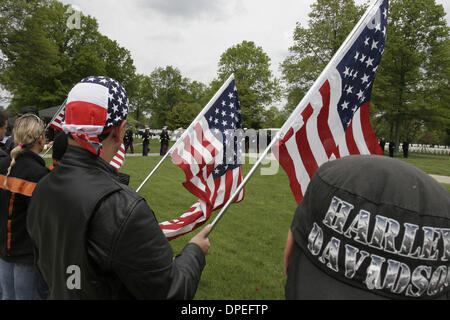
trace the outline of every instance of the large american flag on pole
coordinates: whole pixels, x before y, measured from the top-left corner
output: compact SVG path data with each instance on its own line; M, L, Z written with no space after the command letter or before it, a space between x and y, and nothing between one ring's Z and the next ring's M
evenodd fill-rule
M280 141L275 147L275 152L281 165L289 176L291 189L298 203L302 200L311 179L317 170L323 163L342 157L350 155L369 154L383 154L370 124L369 113L370 98L375 76L383 54L386 41L388 18L388 0L377 0L372 4L320 76L282 128Z
M199 199L187 212L177 219L161 223L160 226L168 239L172 239L189 232L204 224L210 217L212 212L221 208L235 191L242 180L241 154L242 146L242 137L241 110L233 74L224 84L205 108L202 115L195 120L191 128L180 140L171 155L174 162L185 172L186 180L182 185ZM245 197L243 189L234 202L240 202Z
M50 123L49 126L55 130L59 132L63 132L62 126L64 122L65 112L65 104L64 107L60 110L57 113ZM115 155L110 163L116 170L118 170L123 166L125 159L125 146L122 142L120 149L119 150Z

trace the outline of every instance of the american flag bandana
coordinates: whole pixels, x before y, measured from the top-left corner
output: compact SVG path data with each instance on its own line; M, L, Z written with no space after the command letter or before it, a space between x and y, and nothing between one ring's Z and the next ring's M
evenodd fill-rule
M66 133L70 133L75 140L84 148L99 156L102 154L101 144L98 138L99 135L109 132L115 126L120 124L127 116L129 108L129 101L125 89L120 83L113 79L100 76L92 76L84 79L76 85L70 92L68 96L65 111L65 119L62 128Z

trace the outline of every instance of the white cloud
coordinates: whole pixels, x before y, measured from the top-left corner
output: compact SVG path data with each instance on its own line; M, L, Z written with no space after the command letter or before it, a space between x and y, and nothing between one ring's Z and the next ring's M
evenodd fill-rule
M100 31L131 51L138 72L148 74L156 67L170 65L178 67L184 75L194 80L209 82L216 76L218 62L222 53L228 48L245 40L254 41L257 45L262 47L272 60L272 69L274 73L279 74L279 65L287 54L296 22L300 20L306 22L307 13L313 0L300 1L296 0L283 0L283 4L273 1L249 0L221 0L217 1L203 0L156 0L112 1L64 0L63 3L72 3L81 7L84 14L88 14L98 19Z
M113 0L63 0L64 3L73 3L82 8L84 14L89 14L98 20L101 32L131 51L138 73L149 74L155 67L170 65L177 67L189 78L207 83L215 77L220 56L226 49L245 40L254 41L257 45L262 47L272 60L272 69L275 75L280 76L279 65L285 58L292 43L292 36L296 23L300 21L306 27L311 5L315 0L284 0L280 1L260 0L132 0L125 1ZM444 5L446 12L450 11L448 0L436 0ZM367 2L367 0L355 0L359 4Z
M148 74L158 66L172 65L180 69L184 75L194 80L209 82L216 76L218 62L222 53L228 48L245 40L254 41L257 45L262 47L272 60L272 71L279 77L279 65L285 58L292 43L292 33L298 20L306 27L310 7L314 0L284 0L280 1L260 0L132 0L125 1L113 0L63 0L64 3L72 3L78 5L85 13L97 18L101 32L131 51L138 72ZM437 0L437 2L443 4L446 12L450 11L448 0ZM355 0L360 5L368 0Z
M165 0L154 0L150 1L142 0L135 1L135 6L139 8L140 11L146 11L147 9L163 15L168 18L179 17L184 20L192 18L207 18L212 16L219 17L222 12L226 2L225 0L217 0L213 1L207 0L191 0L187 1L183 0L173 0L169 1Z

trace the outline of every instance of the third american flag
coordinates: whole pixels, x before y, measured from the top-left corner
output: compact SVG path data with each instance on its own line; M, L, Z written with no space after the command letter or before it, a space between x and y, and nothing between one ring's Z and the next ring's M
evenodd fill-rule
M209 218L212 212L223 207L242 181L241 153L242 143L241 136L236 134L242 128L240 104L233 74L224 84L205 108L201 117L193 123L192 129L181 139L171 155L174 162L185 172L186 180L182 185L199 199L187 212L177 219L161 223L160 225L167 238L171 239L191 231L205 223ZM241 191L234 202L240 202L244 196L244 190Z
M298 203L301 201L309 183L318 168L324 163L334 159L350 155L369 154L383 154L369 121L369 101L376 73L384 51L386 41L388 18L388 0L377 0L371 6L306 95L281 130L281 139L275 149L280 163L289 176L291 189Z

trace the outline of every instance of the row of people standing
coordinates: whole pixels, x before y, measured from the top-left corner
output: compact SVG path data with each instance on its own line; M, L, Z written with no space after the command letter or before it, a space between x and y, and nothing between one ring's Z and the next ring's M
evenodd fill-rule
M390 141L388 145L389 155L393 159L396 147L396 146L395 142ZM404 159L409 157L409 142L403 142L402 147ZM381 139L379 143L382 150L384 152L386 144L386 141L383 139Z
M170 138L166 126L160 135L161 146L160 151L160 155L163 156L168 152ZM150 140L152 136L149 128L146 128L144 132L142 133L143 145L142 155L147 157L150 150ZM134 153L133 140L134 142L133 135L133 131L130 129L128 129L123 141L125 146L125 153L130 147L131 153Z

